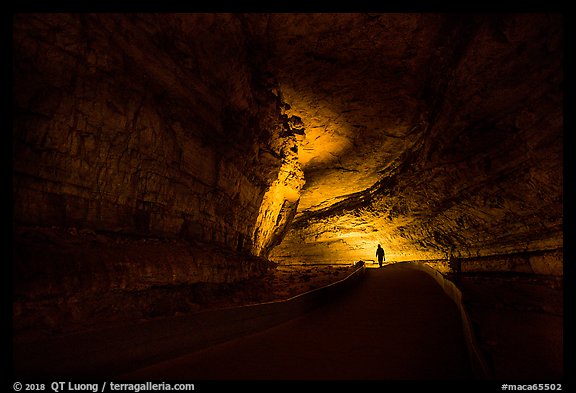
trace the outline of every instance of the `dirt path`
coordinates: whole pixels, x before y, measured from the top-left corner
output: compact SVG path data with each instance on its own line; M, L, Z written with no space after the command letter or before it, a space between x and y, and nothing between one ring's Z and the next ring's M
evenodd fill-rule
M471 379L472 375L457 309L430 276L423 272L400 266L390 265L380 269L367 269L364 282L333 302L295 319L258 333L249 335L126 374L120 378L155 380L164 379L223 380L281 380L388 379Z

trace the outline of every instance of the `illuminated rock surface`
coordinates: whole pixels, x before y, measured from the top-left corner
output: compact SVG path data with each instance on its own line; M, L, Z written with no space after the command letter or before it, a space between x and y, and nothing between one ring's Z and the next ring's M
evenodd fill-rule
M273 25L281 89L293 112L302 118L306 131L301 155L306 181L297 217L283 244L274 251L273 259L314 262L374 258L376 244L382 243L390 260L414 260L444 258L452 248L464 257L562 249L562 63L561 20L542 14L503 17L415 15L351 15L275 17Z

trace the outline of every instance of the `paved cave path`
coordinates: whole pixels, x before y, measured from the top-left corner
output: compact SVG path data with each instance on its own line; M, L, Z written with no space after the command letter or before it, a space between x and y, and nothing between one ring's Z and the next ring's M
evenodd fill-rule
M297 318L260 332L242 337L123 375L119 379L261 380L295 380L376 379L473 379L458 310L431 276L419 270L399 265L389 265L379 269L367 269L363 281L333 301Z

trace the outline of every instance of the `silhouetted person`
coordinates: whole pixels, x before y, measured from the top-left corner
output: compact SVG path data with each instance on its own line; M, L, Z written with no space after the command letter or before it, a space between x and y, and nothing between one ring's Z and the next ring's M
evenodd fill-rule
M376 255L378 259L379 266L382 267L383 263L383 262L385 259L385 254L384 250L379 243L376 251Z
M456 283L460 283L461 277L461 258L455 255L453 254L455 254L453 249L451 249L449 259L449 266L451 270L451 271L454 275Z

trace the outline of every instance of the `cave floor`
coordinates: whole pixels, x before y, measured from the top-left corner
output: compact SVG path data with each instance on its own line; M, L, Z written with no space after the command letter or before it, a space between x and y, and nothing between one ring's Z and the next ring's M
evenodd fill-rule
M563 368L563 293L561 280L535 276L511 274L470 274L464 274L458 286L463 291L465 306L470 315L480 345L497 378L511 378L524 379L539 376L555 379L562 378ZM112 304L115 308L103 307L83 318L49 327L43 326L37 329L14 330L13 342L30 342L78 333L94 331L115 326L119 327L193 314L199 312L283 300L343 279L352 272L352 265L295 265L291 266L279 265L263 276L228 284L176 285L151 288L145 291L112 291L108 293L100 293L94 299L88 298L84 299L86 303ZM390 271L391 265L384 269L368 269L368 277L385 270Z
M183 353L179 346L191 336L203 338L204 332L219 328L213 323L187 324L188 318L166 318L140 324L140 329L129 325L106 331L63 337L43 343L41 348L35 345L22 346L15 366L19 373L30 376L49 375L106 375L115 379L174 380L363 380L456 380L467 381L473 378L460 321L458 308L429 275L420 271L397 265L391 265L381 269L367 269L360 285L353 286L310 311L266 329L246 334L241 331L226 340ZM218 324L225 323L227 313L218 313L223 318ZM126 363L118 360L127 357L133 359Z
M462 276L458 286L463 293L464 303L473 324L474 331L482 351L496 379L512 379L525 380L539 377L557 381L563 379L563 291L561 278L555 277L508 273L470 273ZM283 266L265 279L266 285L260 286L261 290L249 292L247 289L237 300L247 302L257 300L279 300L339 280L350 271L348 267L315 266ZM371 275L382 274L377 271L394 271L389 265L386 269L369 269ZM219 306L226 305L221 298Z
M263 331L241 337L120 376L127 379L260 380L404 379L429 379L436 380L473 378L457 308L430 276L425 273L404 267L391 265L381 269L368 269L361 285L353 287L348 293L302 316Z

